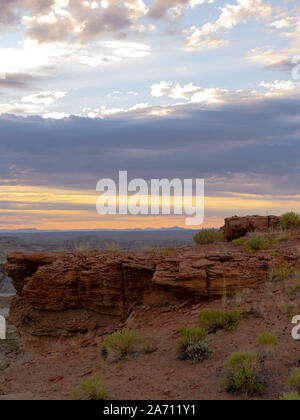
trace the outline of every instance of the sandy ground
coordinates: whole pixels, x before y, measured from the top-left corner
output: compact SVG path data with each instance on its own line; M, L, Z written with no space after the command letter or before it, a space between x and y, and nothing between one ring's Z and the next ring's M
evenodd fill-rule
M137 307L123 326L138 328L145 341L150 341L154 352L148 355L141 351L127 360L104 360L99 345L104 337L96 335L80 342L75 342L69 348L59 352L40 355L29 354L21 350L9 353L5 358L0 375L1 391L5 394L26 393L33 399L70 399L72 392L80 382L96 373L102 375L111 399L163 399L190 400L241 399L219 390L219 381L222 376L224 362L233 351L260 351L257 342L258 335L266 330L278 336L278 343L273 354L264 360L265 393L259 399L277 400L282 393L289 391L287 384L288 377L294 368L300 364L300 342L293 340L291 336L292 325L289 317L282 314L278 307L284 296L284 285L276 283L272 285L261 284L256 290L248 291L242 296L233 296L225 300L180 308L169 307L157 308ZM179 327L197 324L198 311L207 308L218 308L226 311L238 306L245 310L254 309L260 313L261 317L252 316L243 320L235 331L224 331L209 335L210 347L213 353L211 358L201 363L177 360L178 350L178 335L177 331Z

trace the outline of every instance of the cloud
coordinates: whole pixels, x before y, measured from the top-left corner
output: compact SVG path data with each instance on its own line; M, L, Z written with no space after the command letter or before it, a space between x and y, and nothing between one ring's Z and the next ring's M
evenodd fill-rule
M269 90L269 92L265 94L267 95L265 96L278 96L286 94L288 92L294 92L295 90L295 85L294 83L290 81L286 81L282 80L282 81L277 80L273 82L261 82L260 85L261 86Z
M195 27L191 27L189 31L191 34L190 36L186 38L185 47L186 50L197 50L199 51L213 49L225 46L229 43L228 41L221 38L217 36L203 36L201 31L200 29ZM184 32L187 33L187 31Z
M247 55L247 58L252 61L263 65L263 68L273 70L279 70L291 72L293 66L292 59L294 56L299 55L300 29L299 7L294 7L294 16L288 16L289 12L284 9L278 20L271 22L269 26L279 33L279 35L287 40L292 40L288 46L276 49L268 47L262 48L258 48L250 50Z
M18 25L22 17L22 15L25 10L33 13L34 14L45 13L49 11L54 3L54 0L1 0L0 26L0 28L2 24L4 28L7 26L13 26Z
M182 8L192 8L199 5L206 3L213 3L215 0L162 0L164 1L158 0L153 0L152 6L150 7L149 16L155 19L162 19L166 17L168 12L173 11L179 10Z
M192 83L182 86L178 83L175 84L171 82L162 81L161 83L157 84L151 86L151 92L152 96L157 97L168 96L174 99L181 99L188 100L193 103L206 103L210 104L223 102L224 94L228 93L228 90L215 88L204 88L196 86Z
M237 0L236 4L227 4L223 7L221 7L221 12L218 19L213 22L208 22L200 27L193 26L183 32L186 34L190 34L186 39L185 49L189 50L213 48L223 46L228 42L215 35L221 30L230 30L242 22L244 22L250 19L268 19L272 13L272 9L269 3L266 3L261 0Z
M3 72L0 76L0 88L5 89L28 89L33 87L37 83L43 81L44 77L31 74L17 73L9 73Z
M228 191L282 195L299 194L300 171L299 166L300 153L299 136L300 129L299 110L300 103L299 98L289 99L282 97L262 98L252 101L238 101L233 105L226 104L205 108L198 104L177 105L169 114L159 118L153 114L145 114L139 119L134 118L134 113L140 114L138 109L129 113L104 116L100 119L81 118L72 116L58 120L35 117L24 118L7 115L0 116L0 179L14 179L26 185L50 185L62 188L86 188L93 190L100 177L115 177L120 169L128 169L130 177L140 177L148 179L155 177L204 177L211 180L211 190L214 186L213 179L217 180L215 189L221 187Z
M39 44L35 41L26 40L22 45L16 48L0 48L0 54L1 58L0 65L0 74L7 74L12 73L17 74L26 72L30 73L35 77L51 73L55 67L60 66L61 70L65 66L76 64L87 66L92 68L104 65L108 63L113 63L128 59L142 58L151 54L151 47L145 44L137 42L113 41L103 41L93 42L85 47L76 45L56 44Z
M0 104L0 115L2 114L9 113L19 115L29 114L42 115L44 114L58 117L59 113L55 113L49 114L47 110L43 107L47 106L51 106L56 101L65 97L68 92L54 91L47 91L45 92L35 93L22 98L21 102L17 102L13 101L10 103L4 104ZM68 114L62 113L61 116L62 118Z
M212 104L233 103L240 101L254 101L264 97L277 96L285 96L289 97L298 96L300 84L289 81L281 80L283 81L276 80L273 82L268 82L262 81L258 86L264 88L268 91L254 90L249 91L243 90L237 90L229 91L228 89L214 88L204 88L191 83L183 85L169 81L163 81L150 87L152 97L162 97L167 96L173 99L182 99L192 103L198 103L210 105Z
M67 93L68 92L54 91L48 91L46 92L42 92L30 95L22 98L22 102L27 103L39 104L44 105L50 105L56 101L57 100L65 97Z

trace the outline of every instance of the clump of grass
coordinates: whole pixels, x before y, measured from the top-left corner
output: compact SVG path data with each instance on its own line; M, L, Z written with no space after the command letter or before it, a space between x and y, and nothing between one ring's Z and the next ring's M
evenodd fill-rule
M278 306L278 307L280 311L283 315L287 315L290 319L291 318L298 313L298 306L296 303L292 302L281 302Z
M276 270L272 270L270 274L269 275L269 280L272 281L284 281L286 280L293 275L294 271L293 268L285 266L281 266Z
M285 290L291 300L294 300L298 298L300 294L300 276L298 272L293 282L286 286Z
M192 360L195 362L200 362L208 358L211 352L209 351L207 339L207 332L197 326L187 327L178 330L181 337L179 341L180 352L180 359L187 360Z
M280 218L280 224L282 229L286 230L300 227L300 215L294 212L290 212L283 214Z
M116 252L120 250L120 247L118 243L113 241L114 242L105 242L105 246L107 250L112 252Z
M288 393L284 393L283 396L280 397L280 401L300 401L300 396L298 392L293 391L293 392Z
M255 252L260 250L269 249L271 246L271 241L266 238L263 236L254 236L245 243L247 252Z
M168 256L173 252L177 249L176 248L175 245L171 244L168 245L164 247L164 248L160 250L160 254L164 256Z
M277 337L274 335L268 332L263 332L265 333L260 334L257 340L258 344L268 353L272 353L278 341Z
M82 252L89 251L91 248L91 244L89 240L84 240L84 239L74 243L73 246L73 250L76 252Z
M179 331L181 338L179 341L179 346L181 347L185 347L191 344L206 340L208 334L204 329L197 327L199 326L194 326L192 327L186 327L179 330Z
M292 235L291 236L291 232L283 232L279 234L276 239L278 240L276 241L282 242L290 240Z
M246 240L243 238L237 238L239 239L235 239L231 241L231 244L235 246L239 246L244 245Z
M275 273L280 279L285 280L293 274L293 268L284 266L280 266L280 267L276 273Z
M227 360L224 365L225 375L220 384L221 388L226 390L227 392L235 394L241 394L247 397L263 393L263 384L259 376L261 371L260 364L260 357L258 354L243 352L236 353L233 353Z
M222 242L224 238L224 235L222 231L220 231L213 229L202 229L201 231L197 233L194 237L194 242L199 245L205 244L209 244L218 242Z
M300 390L300 368L298 368L294 370L290 376L288 382L289 387L299 392Z
M137 329L125 329L124 330L118 331L106 337L106 338L102 344L102 354L104 355L111 351L114 353L119 353L121 357L125 357L129 354L134 352L135 348L141 341L141 337Z
M74 399L95 400L103 400L108 398L108 394L102 378L101 376L97 374L82 382L75 390L72 395Z
M228 313L211 309L207 309L200 312L198 317L200 326L210 332L216 332L219 330L233 330L238 326L239 322L242 318L242 314L240 310L234 309Z

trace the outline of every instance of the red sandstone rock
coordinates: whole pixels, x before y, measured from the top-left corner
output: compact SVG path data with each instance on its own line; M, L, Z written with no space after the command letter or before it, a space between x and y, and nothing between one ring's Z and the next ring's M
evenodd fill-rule
M171 258L153 254L141 256L130 253L91 252L87 253L37 254L36 255L15 253L8 255L6 269L17 290L18 295L12 303L10 314L11 320L17 327L24 342L32 347L37 341L47 346L50 339L58 339L70 337L104 327L120 320L134 304L156 305L177 304L186 301L197 303L211 297L222 296L225 290L231 290L253 286L266 278L268 267L267 257L260 260L239 252L230 253L205 251L205 247L185 248Z
M256 232L254 231L263 232L267 232L271 230L277 230L280 226L280 218L276 216L253 216L239 217L235 216L230 218L225 219L225 225L222 229L224 233L224 236L227 241L231 241L245 236L249 232Z
M47 346L51 340L58 340L117 324L130 313L135 304L146 305L151 308L156 305L179 305L185 301L197 304L205 300L222 296L225 292L235 292L244 288L254 288L260 282L265 281L271 270L282 265L291 265L295 267L300 265L297 248L284 248L278 257L268 251L251 254L228 244L212 245L179 248L169 256L164 256L157 252L138 254L131 252L90 251L86 252L34 254L14 253L7 256L6 271L17 291L18 295L11 305L10 316L11 320L17 327L24 342L31 347L42 342ZM228 240L252 230L264 230L278 226L280 220L273 216L267 217L231 218L226 220L224 231Z

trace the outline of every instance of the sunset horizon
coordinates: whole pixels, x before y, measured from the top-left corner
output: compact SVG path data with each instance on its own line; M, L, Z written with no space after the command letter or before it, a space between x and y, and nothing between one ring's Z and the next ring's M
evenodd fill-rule
M3 98L0 105L1 171L0 229L36 228L41 230L112 229L184 226L184 216L139 217L101 216L96 211L97 194L96 185L100 178L115 178L119 170L127 170L130 178L140 178L148 182L155 178L180 179L200 178L205 180L205 220L199 227L220 227L225 218L235 214L243 216L250 214L279 214L300 208L299 180L299 112L300 74L298 70L299 6L293 1L236 0L227 3L208 0L131 0L127 2L116 0L91 1L47 0L36 2L16 0L3 2L0 24L0 92Z

